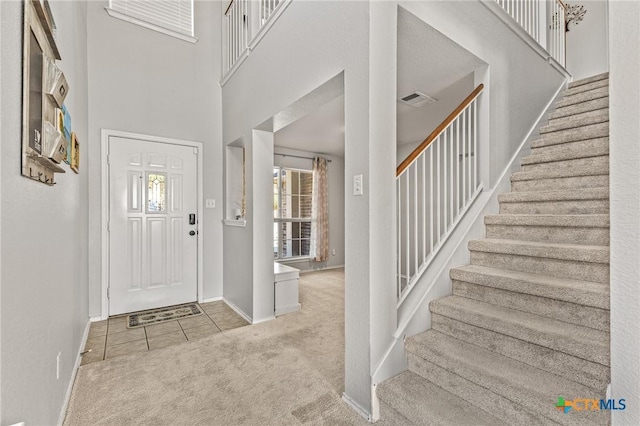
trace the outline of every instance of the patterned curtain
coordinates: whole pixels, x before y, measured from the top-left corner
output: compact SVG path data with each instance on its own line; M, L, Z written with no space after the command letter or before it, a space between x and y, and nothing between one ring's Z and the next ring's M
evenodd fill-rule
M327 162L325 158L319 157L315 157L313 161L313 187L311 237L310 257L316 262L323 262L327 261L329 254L328 221L328 201L327 178Z

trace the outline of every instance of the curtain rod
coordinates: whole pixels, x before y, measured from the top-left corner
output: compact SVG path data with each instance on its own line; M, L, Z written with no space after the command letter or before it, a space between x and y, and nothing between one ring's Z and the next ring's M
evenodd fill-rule
M279 153L274 152L274 155L279 155L283 157L289 157L296 158L313 160L314 159L313 157L309 157L294 155L289 154ZM331 159L327 159L325 160L329 163L333 161Z

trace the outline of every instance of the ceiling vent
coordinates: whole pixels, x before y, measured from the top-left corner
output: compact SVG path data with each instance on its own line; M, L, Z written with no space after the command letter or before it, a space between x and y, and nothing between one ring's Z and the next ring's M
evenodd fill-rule
M400 101L413 107L420 107L427 104L435 103L437 100L431 97L420 92L416 91L400 99Z

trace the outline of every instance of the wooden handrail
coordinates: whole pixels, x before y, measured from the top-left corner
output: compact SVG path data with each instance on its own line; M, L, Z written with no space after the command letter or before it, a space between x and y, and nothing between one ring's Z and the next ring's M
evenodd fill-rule
M566 12L567 8L567 7L565 3L561 0L556 0L563 8Z
M224 15L226 16L228 13L233 4L234 4L235 0L231 0L228 6L225 11Z
M434 129L424 141L410 153L404 161L397 166L396 173L397 178L440 134L443 130L447 128L464 109L482 92L485 85L481 84L473 90L452 113L448 115L440 125Z

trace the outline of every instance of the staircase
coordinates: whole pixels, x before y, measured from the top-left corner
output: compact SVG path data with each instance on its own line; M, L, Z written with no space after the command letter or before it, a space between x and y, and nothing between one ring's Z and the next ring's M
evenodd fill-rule
M381 407L381 423L393 425L452 425L555 424L570 425L609 424L609 411L571 410L566 414L555 406L559 398L603 399L610 379L609 352L609 244L608 73L571 83L549 118L549 124L540 129L541 138L531 143L532 153L522 159L522 171L512 174L512 192L499 196L500 214L485 217L486 238L469 242L471 265L451 269L453 295L431 302L432 330L406 339L409 370L379 385L377 392Z

